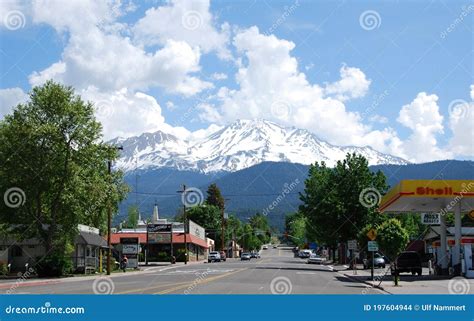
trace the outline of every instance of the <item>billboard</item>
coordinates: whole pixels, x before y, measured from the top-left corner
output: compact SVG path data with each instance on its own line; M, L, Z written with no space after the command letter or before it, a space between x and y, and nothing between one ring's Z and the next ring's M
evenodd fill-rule
M203 240L205 240L205 229L203 228L199 225L190 220L189 221L189 234L193 235Z

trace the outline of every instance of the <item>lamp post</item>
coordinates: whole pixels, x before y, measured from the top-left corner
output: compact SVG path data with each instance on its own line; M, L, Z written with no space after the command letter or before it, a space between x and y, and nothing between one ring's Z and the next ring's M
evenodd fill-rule
M108 246L107 261L107 275L111 274L111 239L112 211L112 203L110 199L109 198L108 211L108 219L107 226L108 224L107 241ZM111 183L112 183L111 174L112 161L109 158L108 163L108 175ZM113 147L117 150L123 150L123 146L119 146L117 147Z

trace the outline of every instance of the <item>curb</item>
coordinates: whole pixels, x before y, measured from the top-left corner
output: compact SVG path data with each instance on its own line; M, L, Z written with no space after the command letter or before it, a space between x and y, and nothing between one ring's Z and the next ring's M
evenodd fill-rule
M386 290L383 286L377 285L373 285L370 281L366 280L366 281L358 279L349 274L347 274L341 271L338 271L336 272L356 282L361 283L368 285L373 288L376 288L388 294L394 294Z

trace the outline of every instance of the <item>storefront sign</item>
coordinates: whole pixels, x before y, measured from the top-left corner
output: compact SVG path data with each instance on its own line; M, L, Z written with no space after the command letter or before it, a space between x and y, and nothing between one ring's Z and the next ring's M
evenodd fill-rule
M440 223L440 214L438 213L422 213L421 218L422 224L429 225L439 225Z
M148 236L148 243L151 244L156 244L171 243L171 233L149 233Z
M152 233L167 232L171 233L172 228L172 224L149 224L148 223L147 228L148 233Z
M122 244L122 253L125 254L137 254L139 250L139 245L137 244Z

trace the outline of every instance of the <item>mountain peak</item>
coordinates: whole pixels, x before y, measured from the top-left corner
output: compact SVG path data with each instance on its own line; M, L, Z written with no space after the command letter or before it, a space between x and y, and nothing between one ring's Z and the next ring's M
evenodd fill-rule
M375 151L372 147L335 146L321 140L308 130L292 127L285 127L274 122L263 119L239 119L216 131L198 141L185 141L173 135L158 131L141 135L123 140L124 151L118 165L125 170L169 167L173 168L199 171L204 173L226 171L237 171L266 161L310 164L316 161L325 161L329 166L333 166L337 161L344 158L347 153L357 153L366 157L370 165L387 164L407 164L405 160Z

